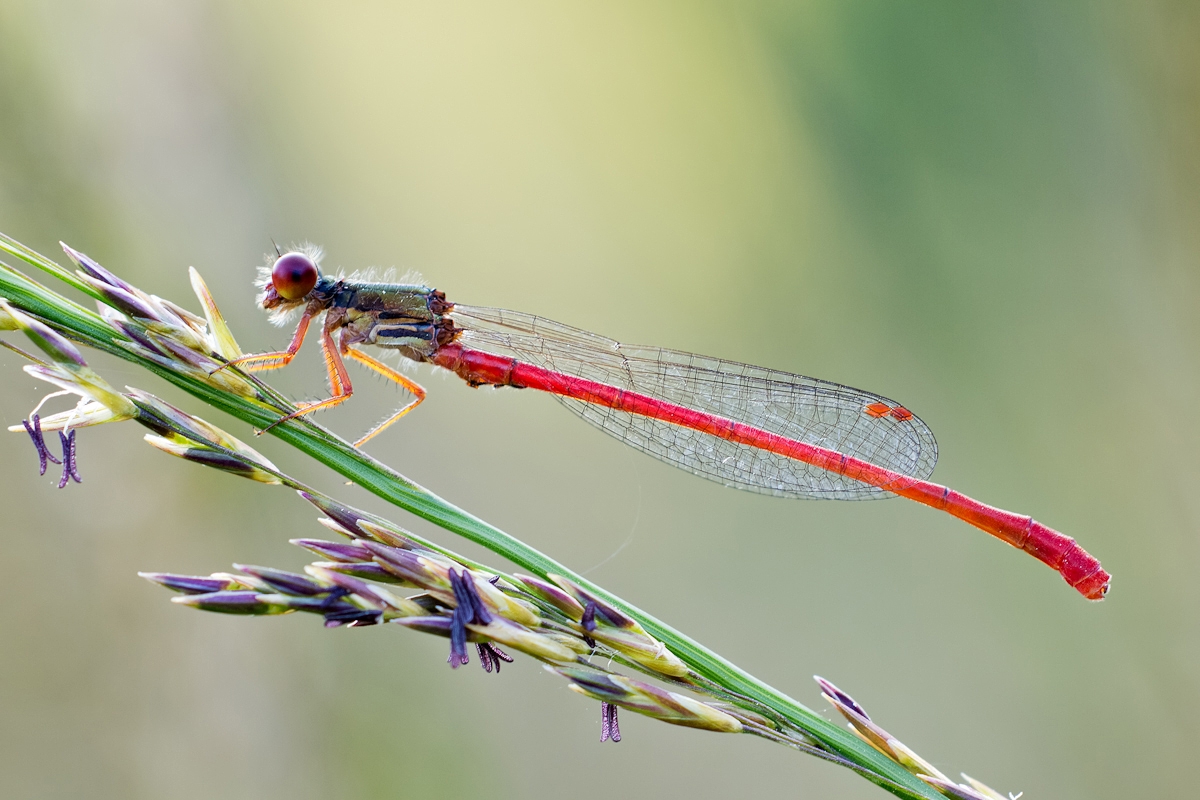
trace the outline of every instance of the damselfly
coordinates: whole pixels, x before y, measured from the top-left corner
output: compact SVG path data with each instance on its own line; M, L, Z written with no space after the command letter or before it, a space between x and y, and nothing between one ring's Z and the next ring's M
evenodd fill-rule
M450 303L441 291L415 284L370 282L322 275L311 253L296 251L279 255L265 272L259 304L279 319L299 311L299 322L287 350L244 356L230 363L252 371L284 367L295 357L312 322L324 315L320 336L332 390L330 398L304 406L275 424L342 403L354 393L344 358L350 359L403 386L414 399L355 442L359 447L418 406L426 394L414 381L360 349L366 344L398 351L404 358L449 369L473 386L507 386L547 391L585 420L632 446L666 462L728 486L782 497L857 500L899 495L945 511L1029 553L1061 573L1064 579L1088 599L1102 599L1111 578L1074 540L1030 518L992 507L928 480L937 460L937 445L931 430L905 406L873 393L799 375L659 348L632 346L529 314Z

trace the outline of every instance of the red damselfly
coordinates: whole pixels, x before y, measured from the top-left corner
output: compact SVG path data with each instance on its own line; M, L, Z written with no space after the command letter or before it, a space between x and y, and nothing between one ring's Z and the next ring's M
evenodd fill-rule
M1028 517L989 506L928 480L937 460L937 445L931 430L905 406L876 394L804 376L661 348L632 346L529 314L450 303L442 292L416 284L372 282L326 276L319 271L314 254L298 251L279 255L264 275L259 303L280 321L299 311L299 323L287 350L244 356L230 363L252 371L285 367L297 353L312 322L324 315L320 336L332 391L330 398L304 406L274 424L344 402L354 392L343 358L348 358L402 385L414 399L355 443L360 446L415 408L426 394L415 382L360 349L365 344L398 351L404 358L449 369L473 386L508 386L545 391L592 424L637 449L693 473L735 488L783 497L854 500L902 496L949 513L1040 559L1088 599L1102 599L1111 577L1076 541Z

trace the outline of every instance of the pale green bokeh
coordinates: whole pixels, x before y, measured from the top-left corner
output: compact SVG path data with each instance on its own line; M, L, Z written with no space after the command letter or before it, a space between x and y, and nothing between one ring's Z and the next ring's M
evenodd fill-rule
M250 278L270 240L320 242L331 266L412 268L462 302L515 307L612 335L817 375L895 396L930 422L942 448L937 480L1075 535L1116 575L1110 600L1090 606L1041 565L946 516L906 502L803 504L738 493L667 468L600 435L543 396L478 390L419 371L431 400L370 448L412 478L580 570L605 562L588 575L817 709L816 672L849 690L885 727L940 768L1035 798L1183 797L1194 791L1192 746L1200 739L1200 618L1193 577L1200 550L1200 48L1200 18L1192 4L739 3L377 3L336 10L325 4L0 3L0 229L52 255L60 237L156 294L188 300L187 265L203 272L247 349L286 341L253 307ZM0 617L0 794L6 797L546 797L783 796L865 798L886 796L850 773L753 740L674 729L625 715L625 743L600 747L598 710L524 659L497 676L446 668L444 642L398 630L325 631L311 618L244 620L188 612L134 575L137 569L208 573L235 561L297 567L305 560L285 539L320 534L310 509L286 494L160 456L125 425L80 434L81 485L57 493L20 437L3 440L5 568ZM323 421L353 436L402 400L397 392L362 378L361 396ZM0 353L3 425L16 424L43 393ZM283 466L344 498L381 510L378 503L267 441L255 441ZM271 379L302 397L323 390L315 352ZM198 407L124 365L96 359L108 376Z

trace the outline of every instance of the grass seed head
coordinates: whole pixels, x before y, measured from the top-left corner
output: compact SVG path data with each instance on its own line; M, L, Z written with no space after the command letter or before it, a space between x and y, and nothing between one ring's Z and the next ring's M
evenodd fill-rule
M571 681L570 688L580 694L672 724L719 732L734 733L743 731L743 725L738 719L708 704L641 681L584 667L546 667L549 671L554 672Z
M151 582L176 592L184 594L203 594L222 591L248 589L252 587L228 576L221 577L213 576L191 576L168 573L138 572L139 576Z
M301 547L329 560L344 563L372 562L372 552L359 542L329 542L322 539L289 539L291 544Z
M556 585L532 576L518 574L513 576L523 584L527 591L558 609L572 620L578 621L583 617L584 608L573 596Z
M288 613L293 609L284 604L265 602L260 598L269 597L252 590L233 590L207 593L182 595L171 598L172 602L201 610L219 613L242 615L272 615Z
M239 564L234 564L235 568L244 573L258 578L276 591L291 595L306 596L313 596L328 593L330 586L328 582L320 583L307 576L273 568Z
M5 321L5 329L22 329L31 341L56 363L85 368L87 365L80 352L71 342L42 322L12 307L5 298L0 298L0 313ZM7 325L15 325L15 328L8 328Z

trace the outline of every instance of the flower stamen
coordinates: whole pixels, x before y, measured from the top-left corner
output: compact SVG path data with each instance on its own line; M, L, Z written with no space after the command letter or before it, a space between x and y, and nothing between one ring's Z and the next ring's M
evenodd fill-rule
M451 567L448 575L455 598L456 606L451 617L451 648L448 663L455 669L470 662L466 647L467 639L467 624L489 625L493 619L474 585L474 580L466 568L460 573Z
M500 672L501 662L512 663L514 659L498 647L494 643L487 642L476 644L478 654L483 668L486 672L490 673L494 670L497 674Z
M38 453L40 469L39 475L44 476L47 469L48 461L57 464L63 463L58 459L50 454L44 440L41 424L40 417L35 411L31 416L31 421L23 420L22 424L29 435Z
M62 451L62 458L61 463L63 467L63 473L58 484L59 489L65 488L72 479L77 483L83 483L77 468L76 457L76 430L70 430L69 434L60 430L59 434Z
M615 743L621 742L621 735L618 720L618 706L601 700L602 729L600 741L602 743L610 740Z
M597 625L595 621L595 617L597 606L594 601L589 600L586 605L581 620L581 625L586 633L591 633L596 629ZM595 649L597 642L585 633L583 637L586 644L591 648Z

